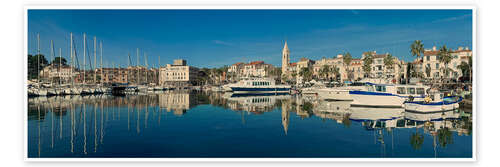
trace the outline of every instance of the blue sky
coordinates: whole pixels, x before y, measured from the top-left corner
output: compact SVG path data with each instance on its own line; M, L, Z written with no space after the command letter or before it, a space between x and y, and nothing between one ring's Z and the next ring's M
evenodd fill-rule
M415 59L410 55L409 46L415 40L422 40L426 49L443 45L455 49L460 46L472 47L472 10L28 10L28 53L36 54L36 34L40 33L41 52L50 59L50 40L54 41L57 54L60 47L63 57L69 58L70 32L73 32L80 63L83 53L83 33L86 32L90 51L93 52L93 37L97 35L97 40L103 42L104 62L110 66L113 63L126 67L129 52L134 65L136 64L136 48L140 49L140 64L144 63L143 53L147 54L149 65L158 65L158 56L161 57L161 66L179 58L186 59L189 65L200 67L218 67L235 63L261 60L277 66L281 65L281 50L286 39L291 52L291 61L295 62L301 58L320 59L324 57L332 57L348 51L356 58L360 58L362 52L375 50L379 53L390 53L397 57L406 61Z

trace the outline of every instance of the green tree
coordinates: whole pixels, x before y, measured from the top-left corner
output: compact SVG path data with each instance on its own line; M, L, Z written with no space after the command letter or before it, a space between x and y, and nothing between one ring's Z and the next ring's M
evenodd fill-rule
M40 71L47 66L48 62L44 55L40 54L41 55L37 55L31 56L33 55L28 55L28 79L37 79Z
M320 70L319 73L320 76L324 79L328 79L329 77L330 67L327 65L323 65Z
M389 69L393 69L394 63L394 57L390 54L388 54L384 59L384 64L386 68L387 73L389 73Z
M419 40L416 40L411 44L410 49L411 54L417 58L417 61L424 53L424 47L423 43ZM407 84L408 82L409 77L405 78L407 79Z
M330 71L335 77L335 79L337 82L340 78L340 70L337 66L333 65L330 69Z
M439 50L437 54L439 62L444 63L445 67L444 65L443 71L445 75L445 78L448 78L449 69L448 66L449 63L452 59L452 57L450 53L451 52L444 44Z
M347 76L349 81L350 80L352 79L350 73L351 72L349 68L352 61L352 57L350 53L348 51L346 54L345 52L342 58L343 58L344 70L345 68L347 73L349 74Z
M311 80L312 78L312 71L308 68L302 68L299 73L299 77L300 75L303 79L303 81L307 82Z
M365 57L363 59L363 68L362 66L364 73L365 71L365 76L370 77L371 75L370 76L371 70L372 70L371 65L373 62L373 52L367 52L366 54L365 52Z
M431 74L431 70L430 66L426 66L425 68L425 72L427 77L430 77Z
M67 60L65 58L61 57L55 57L53 61L52 60L51 64L54 65L58 66L60 64L64 66L67 64Z

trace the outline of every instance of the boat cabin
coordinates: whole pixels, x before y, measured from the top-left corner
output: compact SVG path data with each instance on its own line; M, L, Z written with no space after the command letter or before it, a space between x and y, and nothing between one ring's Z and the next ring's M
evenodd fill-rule
M389 93L406 96L412 96L425 95L429 87L425 86L415 85L395 85L377 84L372 84L368 86L368 91L375 92Z

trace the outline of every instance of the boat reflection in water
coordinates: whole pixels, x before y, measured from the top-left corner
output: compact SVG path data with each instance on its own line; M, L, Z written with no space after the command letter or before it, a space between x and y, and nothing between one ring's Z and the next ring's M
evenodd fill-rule
M265 94L250 95L179 91L170 91L161 93L128 95L120 97L104 95L84 96L63 96L28 98L28 158L43 157L472 157L472 120L471 115L460 110L427 114L406 112L401 108L376 108L350 107L350 101L324 101L313 95Z

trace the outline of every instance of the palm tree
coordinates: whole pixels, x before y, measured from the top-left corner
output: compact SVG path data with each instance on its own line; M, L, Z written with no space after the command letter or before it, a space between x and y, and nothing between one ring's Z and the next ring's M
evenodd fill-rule
M386 68L387 73L389 73L388 69L392 69L394 64L394 57L390 54L388 54L384 59L384 64Z
M330 71L330 69L328 65L323 65L321 69L319 70L319 74L323 79L323 76L325 80L325 78L327 79L329 78L328 75Z
M426 66L425 68L425 72L427 77L430 77L431 73L430 75L431 72L431 70L430 66Z
M334 65L333 65L331 69L330 70L331 74L332 72L335 77L335 79L337 82L340 75L340 71L339 68Z
M299 75L304 79L302 80L307 82L311 80L312 79L311 76L312 78L312 73L309 68L302 68L299 73Z
M349 76L350 71L349 67L352 60L352 57L350 53L348 52L343 54L345 55L341 58L343 58L344 69L346 69L348 80L351 80L350 76L351 78L350 74Z
M444 75L445 73L445 78L448 78L448 71L449 73L448 65L449 63L452 59L452 57L450 53L451 52L444 44L439 50L438 55L437 53L438 59L441 63L444 63L445 67L443 69Z
M365 73L365 75L369 77L371 72L371 65L373 62L373 53L371 52L367 52L366 54L365 52L365 57L363 59L363 63L364 63L362 68Z
M416 56L417 60L421 57L424 52L424 47L423 43L419 40L415 40L411 45L410 47L410 51L413 56ZM409 77L405 78L407 79L407 84L408 82Z

